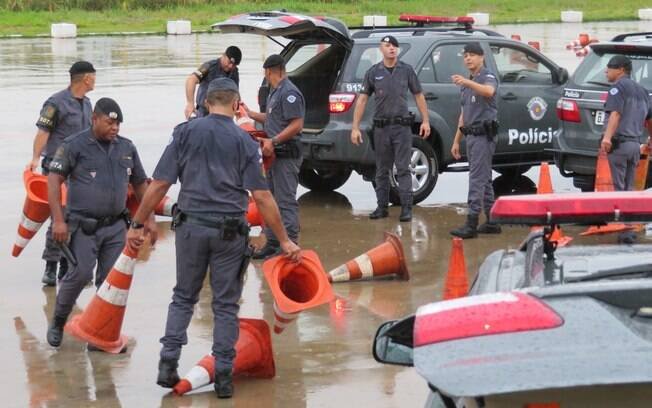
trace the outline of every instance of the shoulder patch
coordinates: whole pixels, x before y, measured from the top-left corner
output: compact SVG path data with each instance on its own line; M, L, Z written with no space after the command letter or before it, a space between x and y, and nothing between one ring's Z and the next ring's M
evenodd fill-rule
M615 87L611 88L609 92L611 95L615 95L618 94L619 90Z
M296 100L297 99L296 96L292 95L290 95L285 99L290 103L294 103Z

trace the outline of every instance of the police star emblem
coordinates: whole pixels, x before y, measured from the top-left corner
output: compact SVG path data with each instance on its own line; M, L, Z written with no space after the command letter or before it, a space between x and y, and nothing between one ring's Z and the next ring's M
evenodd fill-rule
M528 102L527 106L530 116L533 120L538 121L544 117L547 110L547 104L545 100L540 97L535 96Z

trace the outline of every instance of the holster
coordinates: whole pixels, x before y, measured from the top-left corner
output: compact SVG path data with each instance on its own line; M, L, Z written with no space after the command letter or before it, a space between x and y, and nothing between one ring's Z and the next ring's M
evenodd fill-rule
M276 158L280 158L295 159L301 157L301 152L298 143L294 142L295 141L292 141L281 144L274 147L274 151Z
M249 240L247 237L245 240L245 249L243 255L243 259L242 259L238 273L238 280L242 282L243 279L249 265L254 252L254 248L249 245Z
M497 136L499 125L498 121L494 120L490 121L484 121L483 124L486 134L490 142L491 141Z

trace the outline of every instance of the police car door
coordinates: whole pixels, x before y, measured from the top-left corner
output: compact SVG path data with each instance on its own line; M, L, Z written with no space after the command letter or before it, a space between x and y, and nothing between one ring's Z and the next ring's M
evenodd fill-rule
M498 117L500 124L498 141L494 162L500 162L500 155L510 155L514 161L513 154L522 153L521 162L531 161L538 162L548 155L544 150L552 147L553 134L558 131L559 123L556 114L556 102L561 93L561 86L558 82L556 73L559 69L529 46L495 42L490 45L495 66L492 70L497 74L499 83L498 100Z

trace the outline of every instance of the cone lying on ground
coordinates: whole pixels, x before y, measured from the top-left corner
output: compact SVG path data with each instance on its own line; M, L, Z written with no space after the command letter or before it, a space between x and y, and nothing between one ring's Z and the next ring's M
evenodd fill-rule
M269 327L264 320L240 318L240 332L238 340L235 346L236 356L233 365L233 376L248 376L258 378L272 378L276 375ZM173 392L178 395L183 395L190 391L214 382L215 358L210 354L203 357L173 388Z
M643 149L640 160L637 167L635 175L634 188L635 191L641 191L645 189L648 174L650 154L652 153L652 147L649 143L652 143L652 138L650 142L642 148Z
M264 224L262 217L259 211L255 202L252 197L249 197L248 206L246 217L248 223L252 226L263 226Z
M332 270L328 273L328 277L331 282L340 282L353 280L370 279L392 275L398 275L398 279L409 280L409 272L406 265L404 253L401 242L398 236L389 232L385 232L385 242L379 245L365 253Z
M126 308L128 293L130 288L137 256L137 252L126 246L103 283L100 287L83 313L73 317L65 327L66 332L109 353L119 353L126 347L127 337L120 334Z
M613 180L607 155L605 151L601 149L598 154L596 166L595 185L595 191L609 192L614 190ZM620 232L634 228L634 226L628 225L621 223L610 223L606 225L594 226L589 227L586 231L581 233L580 235L584 236L609 233Z
M263 273L272 293L274 300L274 312L275 318L274 331L277 335L282 332L288 324L297 318L299 312L327 303L334 299L334 294L318 255L312 250L302 250L302 260L296 264L282 255L271 258L263 263Z
M547 162L542 162L540 168L539 180L537 188L537 194L549 194L553 193L552 183L550 174L549 165ZM561 247L565 246L571 242L573 238L569 236L565 236L560 226L556 226L551 235L548 241L557 242L557 247ZM542 226L533 226L530 231L542 230Z
M456 237L452 241L452 247L447 275L445 280L445 284L443 296L443 300L448 300L466 296L469 290L469 287L463 249L463 239Z
M23 177L26 195L21 216L21 220L18 227L16 240L12 250L12 256L18 257L24 248L38 231L42 225L50 217L50 210L48 202L48 196L47 177L43 175L35 173L28 169L24 171ZM65 205L66 195L65 185L61 185L62 205Z

